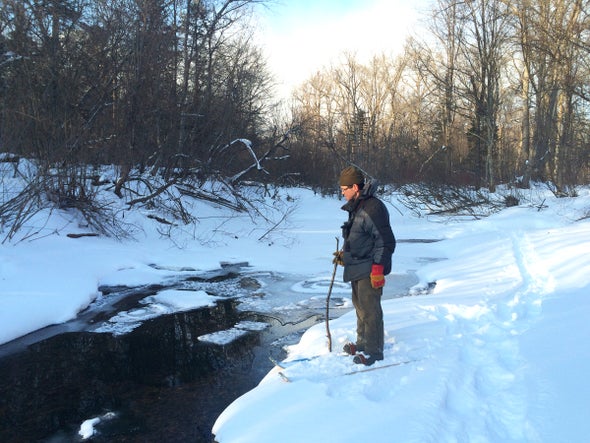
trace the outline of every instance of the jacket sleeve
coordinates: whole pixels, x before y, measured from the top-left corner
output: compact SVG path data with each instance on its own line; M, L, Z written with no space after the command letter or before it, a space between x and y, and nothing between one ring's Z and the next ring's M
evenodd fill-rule
M371 203L365 206L365 210L369 219L369 224L374 243L372 254L373 258L373 263L384 265L384 274L390 274L392 265L391 258L396 246L396 240L391 228L388 211L384 204L379 200L374 198Z

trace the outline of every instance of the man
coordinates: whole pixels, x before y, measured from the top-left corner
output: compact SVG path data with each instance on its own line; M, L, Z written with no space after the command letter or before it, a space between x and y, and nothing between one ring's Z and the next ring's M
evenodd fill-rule
M351 281L352 291L352 300L357 314L357 343L347 343L343 350L354 357L354 363L370 365L379 360L383 360L384 335L383 314L381 304L381 298L386 275L391 272L391 258L396 246L396 241L390 225L388 211L383 202L374 196L375 184L371 182L365 184L363 173L357 167L351 166L341 171L340 184L341 191L347 202L342 208L349 213L348 221L341 226L344 243L342 250L335 253L335 262L344 265L343 278L345 282Z

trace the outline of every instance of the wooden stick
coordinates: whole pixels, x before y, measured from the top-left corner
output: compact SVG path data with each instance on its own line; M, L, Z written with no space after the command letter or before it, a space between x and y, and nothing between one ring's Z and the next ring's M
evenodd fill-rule
M329 326L329 307L330 299L337 270L338 263L336 257L334 267L329 287L328 294L326 300L326 315L325 313L326 321L326 330L328 341L328 346L329 352L332 352L332 339ZM339 239L340 238L336 237L336 252L339 252Z

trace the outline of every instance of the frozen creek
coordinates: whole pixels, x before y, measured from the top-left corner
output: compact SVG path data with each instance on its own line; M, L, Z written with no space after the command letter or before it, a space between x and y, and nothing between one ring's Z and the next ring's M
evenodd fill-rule
M101 287L102 295L73 321L40 330L0 347L0 382L2 421L0 425L0 441L80 442L79 427L84 421L92 419L95 434L88 440L97 442L212 441L211 426L223 409L236 398L254 387L272 366L269 356L281 360L284 356L283 346L297 342L301 333L315 323L324 321L329 278L306 279L300 276L251 271L246 263L224 264L217 270L205 272L178 268L175 278L156 284L140 287ZM329 317L335 318L352 309L349 285L337 281L333 284ZM389 279L383 298L402 297L417 281L413 274L393 274ZM190 304L199 299L199 308Z

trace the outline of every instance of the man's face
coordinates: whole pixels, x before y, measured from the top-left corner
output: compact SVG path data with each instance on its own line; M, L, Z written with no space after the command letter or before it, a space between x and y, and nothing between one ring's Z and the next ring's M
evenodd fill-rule
M342 186L340 187L342 195L344 196L347 201L349 201L357 197L358 195L359 189L357 184L353 184L355 185L347 186Z

